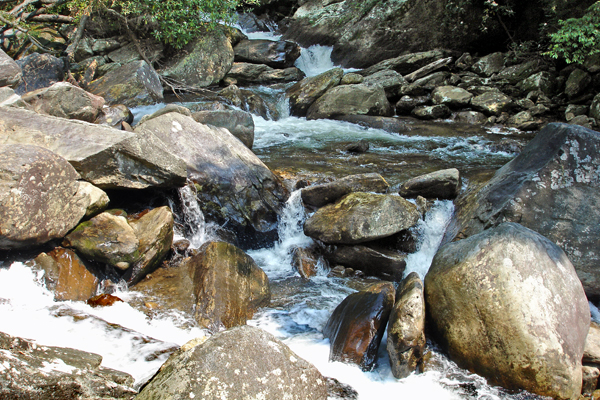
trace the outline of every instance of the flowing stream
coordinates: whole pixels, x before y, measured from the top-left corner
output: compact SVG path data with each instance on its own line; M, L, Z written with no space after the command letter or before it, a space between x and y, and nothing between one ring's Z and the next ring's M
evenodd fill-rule
M255 88L259 93L278 99L281 115L277 121L255 117L255 153L273 170L292 181L329 179L355 173L378 172L395 188L407 178L437 169L456 166L463 173L465 185L483 179L515 155L494 149L494 144L517 133L509 130L462 126L448 122L429 123L407 120L407 130L402 134L364 127L346 122L325 120L313 121L289 116L281 89ZM329 341L323 338L322 329L333 309L348 295L374 281L368 278L329 278L325 266L309 281L302 280L291 264L291 251L294 246L310 244L312 240L303 234L302 225L307 216L298 192L293 192L280 221L279 241L272 246L248 252L269 277L273 295L271 306L260 310L249 323L273 333L299 355L312 363L325 375L352 386L363 400L394 396L409 399L500 399L533 398L527 394L512 394L488 385L483 378L460 369L430 344L426 371L401 380L392 377L383 339L377 368L365 373L356 366L329 361ZM106 308L92 308L81 302L56 302L50 292L44 288L42 276L20 262L0 267L0 331L36 340L41 344L76 348L103 355L103 365L131 373L139 386L151 376L166 359L173 348L206 333L183 315L173 312L149 316L134 307L139 295L123 288L116 294L125 301ZM426 273L454 209L451 201L437 201L419 224L420 249L407 259L407 272L416 271L422 278ZM188 238L196 248L211 237L193 193L183 188L178 197L170 200L182 211L176 234ZM331 49L316 47L305 51L299 64L310 76L332 67L328 57ZM351 155L343 151L343 145L367 139L371 150L361 155ZM163 105L135 109L137 119Z

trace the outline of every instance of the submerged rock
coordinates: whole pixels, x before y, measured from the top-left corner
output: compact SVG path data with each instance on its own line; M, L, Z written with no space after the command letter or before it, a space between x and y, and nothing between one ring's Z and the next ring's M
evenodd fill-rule
M54 239L61 238L77 225L86 212L91 200L81 191L78 173L66 160L48 150L38 146L14 144L0 144L0 203L0 249L24 248L43 244Z
M302 200L304 204L316 207L321 207L329 203L335 202L340 198L352 192L367 192L386 193L389 188L389 183L379 174L373 173L350 175L336 180L332 182L309 186L302 189L301 194Z
M600 261L600 208L595 200L600 194L600 176L598 172L600 165L600 136L597 132L573 125L550 123L521 151L517 157L497 171L491 180L479 190L470 192L457 200L455 218L450 224L446 233L446 241L458 237L467 237L480 232L485 228L509 221L517 222L544 235L563 249L573 264L589 297L600 297L600 275L597 266Z
M326 380L315 367L295 354L283 343L267 332L251 326L241 326L215 334L207 340L195 339L187 343L172 355L153 378L140 392L135 400L147 400L159 398L194 398L212 400L242 398L272 400L288 399L293 400L327 400L327 387Z
M398 288L395 305L390 315L387 331L387 350L393 375L399 379L405 378L418 369L423 357L426 345L425 330L425 300L423 283L416 272L411 272L402 282Z
M590 313L587 299L571 263L562 250L541 235L516 223L505 223L463 240L446 244L440 248L425 279L425 289L428 314L443 346L458 365L475 372L508 389L523 389L540 395L563 399L577 398L581 392L581 362L590 321Z
M82 398L93 400L131 399L138 392L133 389L134 379L129 374L101 366L102 357L99 355L69 348L43 346L28 340L8 335L0 332L0 394L0 398L11 399L21 399L52 400L59 398L66 400L78 400Z
M371 285L363 291L349 295L335 309L323 329L323 335L330 340L330 360L346 362L357 364L364 370L369 370L373 368L377 359L377 354L395 298L395 289L392 283L382 282Z

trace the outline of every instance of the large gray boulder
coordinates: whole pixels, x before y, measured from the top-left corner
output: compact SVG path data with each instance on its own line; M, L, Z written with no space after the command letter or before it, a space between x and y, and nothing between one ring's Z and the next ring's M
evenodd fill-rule
M297 58L300 56L300 48L296 43L289 41L274 41L262 39L256 40L243 40L236 45L234 49L235 59L236 62L245 62L257 64L264 64L274 68L282 69L292 67Z
M578 398L581 392L582 378L581 362L590 323L590 313L587 299L571 263L560 248L539 234L515 223L505 223L474 236L441 246L425 279L425 287L427 310L441 344L458 365L479 374L508 389L523 389L536 394L562 399Z
M418 369L423 357L426 345L425 330L425 300L423 283L417 273L411 272L402 282L398 288L395 304L391 312L387 329L387 349L393 374L397 379L405 378Z
M61 238L74 228L84 215L89 204L89 200L80 189L79 175L65 159L44 148L32 145L10 144L0 144L0 202L0 249L23 248L42 244L54 239Z
M146 62L140 60L125 64L118 68L112 70L100 78L93 81L87 86L87 90L104 98L107 104L111 105L118 104L123 104L129 107L133 107L151 104L163 101L163 88L158 75Z
M471 70L479 75L483 75L489 77L496 73L500 72L504 67L504 55L500 52L496 52L482 57L478 60L471 66Z
M402 75L406 75L415 71L438 60L448 56L450 53L444 50L431 50L429 51L425 51L400 55L394 58L389 58L379 62L364 69L358 73L364 76L368 76L384 70L394 70Z
M334 68L315 76L305 78L292 86L286 91L286 96L290 102L290 111L292 115L301 116L305 116L310 106L320 97L330 89L338 85L344 73L342 68Z
M441 86L434 89L431 96L432 100L435 104L442 104L452 108L462 108L468 106L473 95L466 90L458 87L452 86Z
M340 198L352 192L365 192L386 193L389 188L389 183L379 174L373 173L350 175L331 182L309 186L302 189L301 194L302 200L305 205L316 207L321 207L329 203L335 202Z
M216 29L202 34L198 38L187 45L173 57L171 57L160 71L161 76L180 82L188 86L201 88L216 84L224 78L231 68L234 60L234 52L230 41L226 34L220 29Z
M186 160L189 178L198 185L198 196L205 215L224 221L228 220L232 227L249 227L259 232L273 231L276 227L278 214L288 194L281 181L245 146L227 130L197 123L193 118L176 113L169 113L157 117L137 126L135 130L141 136L154 135L160 139L171 153Z
M452 199L456 198L460 190L461 181L459 171L455 168L440 170L416 177L409 180L402 184L399 192L400 196L408 198L415 198L419 196L427 198L448 199Z
M371 285L362 291L349 295L336 307L323 329L323 335L330 340L330 360L358 364L363 370L369 370L373 368L377 359L378 349L386 327L390 313L394 305L395 295L395 288L391 282L379 282Z
M235 80L236 84L268 84L283 83L301 80L306 75L296 67L290 67L283 69L276 69L264 64L255 64L243 62L235 62L227 74L227 79Z
M2 50L0 48L0 87L8 86L14 89L18 85L22 78L22 73L21 69L17 63Z
M38 113L69 119L76 119L89 122L94 122L103 108L105 102L103 98L92 94L67 82L58 82L49 87L40 89L27 93L22 96L22 100L26 102L30 105L32 110Z
M130 399L138 392L133 389L134 379L129 374L100 366L103 359L100 355L73 349L48 346L43 346L34 342L0 332L0 367L0 398L7 399L22 399L51 400L55 399L74 400L82 399L97 400Z
M498 91L490 91L471 98L471 104L474 109L488 115L500 115L502 112L510 110L514 105L512 99L508 96Z
M330 244L357 244L389 236L415 225L421 217L415 205L398 196L354 192L347 195L333 204L326 205L315 212L304 224L304 231L306 235Z
M478 190L472 191L457 200L455 216L446 233L446 242L455 237L464 238L480 232L488 227L507 221L517 222L545 236L563 249L573 264L589 297L600 297L600 271L598 267L600 259L600 207L595 199L600 195L600 157L600 136L597 132L578 126L556 123L550 123L521 151L517 157L497 171L490 181Z
M341 115L351 114L368 115L391 116L393 112L390 104L382 87L378 86L369 86L362 84L354 85L343 85L335 87L329 90L309 107L307 111L307 119L312 119L329 118Z
M218 400L226 398L277 400L285 399L296 400L327 400L326 380L315 367L295 354L283 343L270 334L255 327L243 326L221 332L206 340L196 339L187 343L171 356L154 377L141 391L136 400L164 399L179 400L194 398L210 400Z
M367 76L363 79L362 83L368 86L375 86L377 85L383 88L388 98L393 98L399 96L401 86L408 84L407 83L406 79L399 73L393 70L382 70Z
M44 147L63 157L73 165L82 178L103 189L119 188L138 189L153 187L179 187L184 185L187 177L185 162L164 149L164 143L151 134L141 135L84 122L42 115L30 111L13 108L0 108L0 143L28 143Z
M225 128L242 142L247 148L252 149L254 138L254 131L255 125L251 114L247 112L239 110L206 110L204 111L199 111L192 114L192 118L199 123Z

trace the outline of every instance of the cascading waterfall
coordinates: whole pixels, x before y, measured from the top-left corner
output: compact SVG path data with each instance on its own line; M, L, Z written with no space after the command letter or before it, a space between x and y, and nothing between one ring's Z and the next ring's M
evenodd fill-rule
M207 229L204 215L198 202L196 190L192 183L178 189L178 194L181 204L182 211L181 215L185 231L190 232L186 235L183 235L183 231L178 233L182 236L187 236L192 248L199 248L202 244L208 240Z

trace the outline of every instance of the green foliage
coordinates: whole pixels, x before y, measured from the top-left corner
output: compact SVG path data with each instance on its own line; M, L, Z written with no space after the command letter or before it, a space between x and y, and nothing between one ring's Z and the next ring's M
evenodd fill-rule
M230 25L235 22L235 10L245 4L257 4L259 0L91 0L70 0L67 5L75 15L83 15L109 8L120 13L127 18L140 17L145 24L153 27L152 33L156 38L164 43L172 45L177 48L181 48L195 37L204 29L214 29L219 23Z
M598 1L589 7L586 14L580 18L573 18L559 21L560 28L557 32L549 35L551 43L549 49L545 54L556 59L560 58L564 59L567 63L582 63L587 56L600 52L600 1Z

